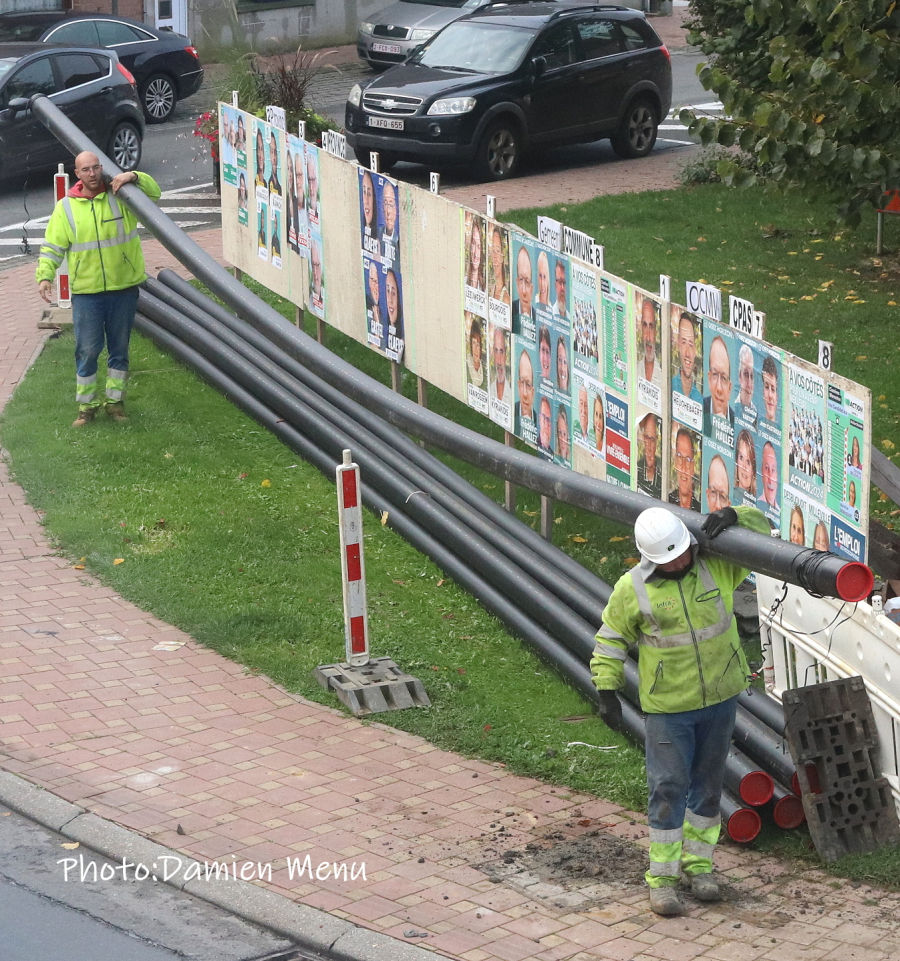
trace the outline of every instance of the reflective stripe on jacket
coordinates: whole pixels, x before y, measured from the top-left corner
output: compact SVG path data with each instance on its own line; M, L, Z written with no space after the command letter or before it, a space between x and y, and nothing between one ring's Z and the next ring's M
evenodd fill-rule
M693 710L723 702L748 686L748 669L733 614L733 592L750 571L720 558L695 558L694 566L682 580L667 580L652 573L645 579L638 567L620 578L605 609L590 666L598 690L619 689L624 685L624 663L629 646L638 647L640 704L647 713L674 713ZM769 526L763 514L754 507L738 507L739 525L769 534Z
M91 198L80 195L80 181L56 205L47 226L36 273L36 281L53 280L63 258L67 256L71 293L78 294L122 290L142 283L146 278L144 260L137 231L137 219L130 209L109 190ZM161 192L154 179L141 172L135 184L152 200L158 200Z

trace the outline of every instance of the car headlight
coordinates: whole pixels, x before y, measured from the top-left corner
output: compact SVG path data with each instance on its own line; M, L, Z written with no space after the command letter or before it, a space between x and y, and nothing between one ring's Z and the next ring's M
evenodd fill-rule
M438 100L434 102L428 110L427 114L433 116L442 116L459 115L469 112L474 109L476 102L475 97L457 97Z
M374 32L375 24L370 22L364 22L359 23L359 32L365 34L370 35Z
M360 103L362 94L362 89L359 84L355 84L350 92L348 99L348 103L354 107L358 107Z
M415 42L421 42L430 39L436 31L431 29L426 29L413 29L410 34L409 39Z

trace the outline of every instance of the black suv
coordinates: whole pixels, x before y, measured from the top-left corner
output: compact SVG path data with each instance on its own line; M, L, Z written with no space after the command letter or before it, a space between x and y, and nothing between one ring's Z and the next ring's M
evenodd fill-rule
M23 103L36 93L46 94L66 116L124 170L133 170L140 163L144 120L133 77L120 63L112 51L90 50L36 43L0 43L0 179L27 175L33 170L56 166L60 162L72 163L72 155Z
M524 150L534 147L609 138L615 151L622 157L644 157L654 148L660 119L668 113L671 99L671 66L668 51L642 13L625 7L532 2L525 4L494 3L448 25L401 64L351 92L346 108L346 137L361 163L368 164L370 151L378 151L383 171L401 159L435 165L470 163L479 177L488 180L506 179L516 174Z

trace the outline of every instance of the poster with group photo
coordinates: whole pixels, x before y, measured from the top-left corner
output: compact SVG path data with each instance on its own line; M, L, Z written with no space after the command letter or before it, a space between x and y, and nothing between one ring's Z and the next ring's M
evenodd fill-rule
M359 166L359 202L362 258L367 299L367 343L392 360L399 362L402 358L405 344L400 257L400 236L397 185L387 177ZM373 268L380 273L378 285L379 301L374 301L375 285L372 278ZM483 331L480 332L479 367L483 378L480 354L480 348L483 344ZM477 409L487 413L486 394L484 390L484 402Z
M309 258L309 225L306 200L306 171L305 142L295 135L288 135L286 139L287 143L286 162L286 200L287 208L285 218L286 232L288 248L293 254L305 259Z
M575 372L582 373L596 381L600 379L600 337L598 327L598 276L593 270L572 258L571 263L571 299L572 364Z
M785 445L787 453L787 486L784 493L785 503L782 509L782 535L798 543L802 526L807 546L816 546L810 531L811 515L826 527L828 550L849 559L865 561L867 553L866 537L868 481L862 454L865 445L868 398L864 387L855 394L846 389L850 384L796 357L788 357L785 364L788 381ZM793 502L789 515L786 506L789 496Z
M486 345L490 347L489 358L489 415L491 420L510 432L514 430L513 413L513 395L514 391L511 364L513 352L511 331L502 326L488 322Z
M487 228L488 270L487 276L488 318L493 326L508 330L512 329L512 299L510 287L510 238L509 231L497 223L486 221Z

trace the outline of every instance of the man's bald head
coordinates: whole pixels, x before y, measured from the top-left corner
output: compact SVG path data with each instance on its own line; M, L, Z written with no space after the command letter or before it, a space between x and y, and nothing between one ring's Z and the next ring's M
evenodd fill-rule
M75 173L82 184L85 192L88 196L92 197L104 190L102 166L96 154L90 151L83 151L75 157Z

